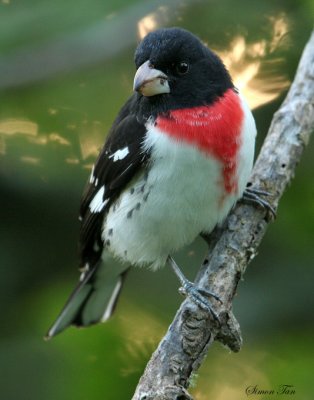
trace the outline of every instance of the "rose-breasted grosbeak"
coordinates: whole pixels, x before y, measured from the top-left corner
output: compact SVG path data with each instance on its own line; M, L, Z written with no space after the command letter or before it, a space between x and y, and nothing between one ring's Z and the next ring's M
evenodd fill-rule
M177 274L186 293L200 306L206 308L208 304L203 291L199 290L184 278L171 256L177 250L193 241L200 233L212 231L216 225L223 221L234 204L243 194L252 169L256 131L254 119L245 101L234 86L228 72L220 59L195 36L188 31L178 28L158 29L147 35L139 45L135 53L136 74L134 80L134 93L122 108L113 124L105 144L93 168L83 196L80 212L81 227L79 243L81 273L80 282L47 335L48 339L72 324L83 326L107 320L113 311L129 265L147 265L154 269L169 263ZM124 262L123 267L115 269L102 260L108 252Z

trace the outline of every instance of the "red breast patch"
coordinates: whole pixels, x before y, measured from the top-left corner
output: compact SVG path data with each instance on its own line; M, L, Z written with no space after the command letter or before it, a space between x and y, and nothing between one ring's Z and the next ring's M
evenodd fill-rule
M167 116L159 116L156 121L158 128L170 136L179 140L185 141L197 146L202 151L215 157L223 163L223 173L225 190L228 194L237 191L237 183L235 179L237 157L237 152L241 143L240 135L243 118L243 112L238 95L231 88L220 99L210 106L202 106L191 108L171 111Z

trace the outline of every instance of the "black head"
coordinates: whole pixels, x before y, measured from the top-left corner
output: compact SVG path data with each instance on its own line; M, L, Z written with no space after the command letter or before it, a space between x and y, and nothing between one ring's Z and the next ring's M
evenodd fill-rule
M139 45L135 53L135 63L138 70L135 80L135 90L139 90L138 98L141 111L146 115L159 113L178 108L185 108L213 103L218 97L223 95L227 89L232 88L233 84L229 74L219 57L202 43L195 35L181 28L167 28L157 30L148 34ZM143 90L152 85L154 80L154 90ZM149 76L146 81L142 75Z

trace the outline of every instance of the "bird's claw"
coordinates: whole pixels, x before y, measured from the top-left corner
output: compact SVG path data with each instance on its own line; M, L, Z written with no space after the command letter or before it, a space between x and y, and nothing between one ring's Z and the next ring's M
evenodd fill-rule
M207 290L198 288L199 289L196 289L200 294L206 297L211 297L215 298L219 303L220 301L220 304L223 304L223 302L220 297L212 292L211 292Z
M271 196L271 193L262 190L250 188L246 188L243 194L243 200L251 203L256 204L262 207L275 219L276 217L276 213L275 209L271 206L269 202L261 198L260 196Z
M197 287L191 281L185 281L183 286L179 288L179 293L190 298L190 299L202 309L210 313L216 321L220 323L219 317L213 308L211 302L206 298L213 297L222 304L222 300L215 294L211 292Z

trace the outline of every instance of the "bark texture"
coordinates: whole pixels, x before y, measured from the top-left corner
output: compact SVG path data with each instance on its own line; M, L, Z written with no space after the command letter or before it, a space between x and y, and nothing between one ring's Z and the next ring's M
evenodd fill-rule
M167 332L149 361L132 400L182 400L193 399L187 391L191 374L198 369L214 340L219 341L235 352L240 350L242 343L240 327L232 312L232 301L239 281L249 263L255 256L259 245L265 233L271 217L264 209L240 202L229 215L223 227L214 231L209 238L209 254L198 274L196 281L201 288L211 290L220 296L222 304L213 300L214 307L221 321L221 326L207 313L200 309L188 299L183 302ZM293 177L303 151L314 128L314 31L301 58L295 78L285 100L274 116L267 136L255 165L249 185L253 188L262 189L272 194L267 199L276 210L283 192Z

